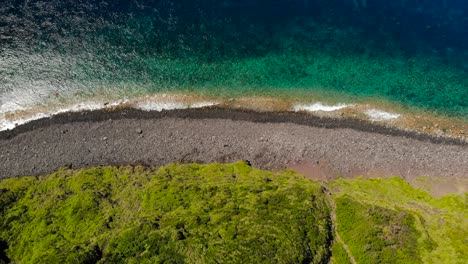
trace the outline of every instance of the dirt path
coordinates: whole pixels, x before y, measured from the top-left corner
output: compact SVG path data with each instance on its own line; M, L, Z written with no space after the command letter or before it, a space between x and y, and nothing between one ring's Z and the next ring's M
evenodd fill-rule
M334 201L334 199L330 190L324 186L322 186L322 189L325 194L326 195L332 210L331 213L331 217L333 229L335 237L334 243L340 243L345 250L348 256L349 261L353 264L357 264L357 263L349 248L345 242L343 240L339 234L338 229L338 223L336 219L336 205Z

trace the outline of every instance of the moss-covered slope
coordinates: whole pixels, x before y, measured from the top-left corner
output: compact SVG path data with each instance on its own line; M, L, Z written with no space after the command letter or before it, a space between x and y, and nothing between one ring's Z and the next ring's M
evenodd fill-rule
M24 263L122 263L157 263L162 262L185 263L322 263L329 258L331 241L329 210L319 185L292 173L275 174L254 169L242 163L227 165L171 165L155 170L128 167L116 168L107 167L76 171L62 170L49 176L38 178L28 177L1 181L0 186L0 198L2 209L0 228L0 239L8 243L7 256L12 260Z
M329 184L333 190L337 210L338 231L349 248L358 263L468 263L468 212L466 208L467 194L460 196L452 194L437 199L422 190L416 189L400 178L391 178L387 179L341 179Z
M463 197L452 195L437 200L425 192L413 188L400 178L365 180L339 180L325 184L308 180L292 172L273 173L252 168L243 162L224 165L170 165L160 168L126 167L108 167L79 170L62 170L44 177L25 177L0 181L0 262L45 263L307 263L466 263L468 248L468 220Z

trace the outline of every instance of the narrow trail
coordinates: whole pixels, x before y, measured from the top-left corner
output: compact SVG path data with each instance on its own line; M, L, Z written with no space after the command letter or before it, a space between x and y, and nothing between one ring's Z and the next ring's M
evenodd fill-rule
M346 243L345 243L341 237L338 232L338 224L336 218L336 205L332 196L331 192L327 187L323 186L322 185L322 189L328 200L330 204L332 209L331 214L332 225L333 227L335 238L335 243L337 242L341 244L345 250L348 256L349 261L353 264L357 264L357 263L349 248Z

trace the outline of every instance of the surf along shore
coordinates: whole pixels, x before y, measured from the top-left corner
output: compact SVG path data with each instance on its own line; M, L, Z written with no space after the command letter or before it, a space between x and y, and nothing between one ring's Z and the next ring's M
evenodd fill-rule
M342 177L368 176L373 177L400 176L409 180L425 176L464 179L468 176L468 145L466 141L401 130L359 119L320 117L301 112L261 112L249 110L230 109L214 106L197 109L184 109L165 111L146 111L128 108L121 108L65 113L27 123L10 130L0 132L0 179L29 175L40 175L53 172L62 167L77 168L111 165L138 165L159 166L174 162L189 163L233 162L246 159L255 167L272 170L293 169L311 178L327 180Z

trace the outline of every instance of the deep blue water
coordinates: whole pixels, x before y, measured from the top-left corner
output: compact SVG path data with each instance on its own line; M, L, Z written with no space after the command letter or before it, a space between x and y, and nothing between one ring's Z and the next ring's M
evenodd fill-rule
M446 114L468 116L468 2L460 0L430 1L403 0L399 1L367 0L279 0L275 1L259 0L189 0L134 1L4 0L0 12L0 104L6 105L16 104L23 107L33 104L46 104L52 98L63 100L79 96L90 97L105 90L107 94L151 93L174 90L220 94L260 94L278 90L282 94L294 94L295 90L330 90L356 97L376 97Z

